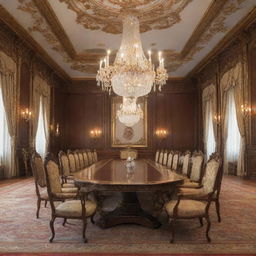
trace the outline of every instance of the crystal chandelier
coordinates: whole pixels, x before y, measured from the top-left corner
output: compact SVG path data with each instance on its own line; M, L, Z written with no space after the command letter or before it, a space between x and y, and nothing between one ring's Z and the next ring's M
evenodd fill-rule
M166 69L164 67L164 61L160 51L158 55L159 61L159 66L155 69L154 65L151 58L151 51L148 51L148 59L145 57L142 46L139 29L139 21L137 17L130 14L124 15L123 24L123 31L121 45L116 55L113 65L109 64L110 49L107 51L107 55L104 59L100 61L100 66L96 77L97 85L102 87L102 90L107 91L111 93L112 89L117 95L124 97L135 97L135 98L147 95L153 87L155 91L157 87L161 92L161 87L166 83L168 76Z
M143 112L139 104L136 103L137 98L131 98L133 97L127 98L128 97L123 97L123 104L121 104L120 108L117 112L117 117L121 123L125 124L126 126L130 127L134 125L140 121L140 119L143 119Z

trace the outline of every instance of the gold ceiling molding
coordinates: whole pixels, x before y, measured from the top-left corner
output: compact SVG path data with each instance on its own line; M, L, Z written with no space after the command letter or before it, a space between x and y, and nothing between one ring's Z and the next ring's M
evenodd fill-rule
M252 22L256 20L256 7L254 7L248 15L243 19L227 33L223 39L203 58L201 62L200 62L188 73L186 77L191 77L197 74L198 73L215 57L229 44L236 38L239 32L243 29L248 27ZM240 0L241 2L246 0Z
M33 19L34 23L30 26L29 31L33 31L41 33L49 44L53 50L57 51L62 57L64 62L69 64L71 69L95 75L98 65L99 59L106 53L102 53L102 49L86 50L84 52L77 54L72 44L47 0L42 1L40 0L18 0L20 4L19 9L30 14ZM204 16L192 36L196 33L199 38L195 39L189 39L193 44L191 42L191 49L187 48L189 51L185 56L172 50L162 51L166 59L166 65L169 72L175 71L184 64L193 60L195 54L202 50L213 37L215 35L220 32L225 33L228 29L224 23L227 16L237 11L245 0L227 1L229 0L217 0L213 2L226 2L222 6L212 3L210 7ZM132 1L134 3L145 5L147 1ZM199 25L207 21L208 26ZM214 15L215 15L213 20L212 13L215 9ZM130 1L122 1L122 4L124 4ZM38 45L34 39L33 45ZM220 8L219 12L216 12L217 7ZM114 3L115 1L108 0L108 2ZM97 1L91 1L94 2L101 2L101 0ZM58 0L62 2L66 0ZM26 30L22 28L27 34ZM55 69L60 70L59 67Z
M207 29L207 27L209 27L211 23L216 17L216 16L221 10L228 0L221 0L217 1L213 0L212 1L210 5L199 23L193 32L191 36L183 48L181 52L181 56L186 56L195 45L200 37Z
M58 75L62 78L66 80L70 80L70 78L67 74L47 53L33 38L11 15L5 10L1 4L0 5L0 16L1 20L5 23L14 31L28 42L33 50L40 55L43 60L56 71Z
M122 14L130 12L137 14L140 21L140 27L142 33L153 29L163 29L168 28L181 21L180 14L192 0L164 0L166 1L158 0L153 1L145 0L126 0L122 1L114 0L86 0L88 1L80 0L58 0L61 2L65 2L68 8L77 14L76 22L82 25L87 29L103 31L107 33L117 34L122 33Z

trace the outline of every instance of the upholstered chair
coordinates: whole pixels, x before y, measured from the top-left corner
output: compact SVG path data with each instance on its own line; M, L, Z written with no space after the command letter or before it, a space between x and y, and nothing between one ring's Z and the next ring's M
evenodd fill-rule
M86 167L85 166L83 155L81 151L79 151L78 154L80 164L80 168L82 169Z
M63 225L65 225L67 219L81 219L83 223L83 233L82 231L84 242L87 242L86 235L85 235L87 223L87 218L90 217L93 223L93 217L96 211L97 207L96 203L87 199L87 194L83 193L80 196L80 200L69 200L61 203L56 206L54 202L56 200L62 199L62 193L58 182L58 178L59 170L58 166L54 160L47 156L45 160L46 177L47 185L47 189L52 212L52 216L50 222L50 227L52 234L49 240L51 243L55 236L54 222L56 218L64 218Z
M73 176L70 171L70 166L68 157L65 152L61 151L58 154L60 168L60 172L62 176L62 184L66 187L74 187L73 180Z
M163 158L162 165L167 166L168 154L170 153L166 150L164 153Z
M207 171L207 166L206 166L204 174L200 185L200 182L199 185L194 187L193 186L189 186L189 183L186 187L186 183L178 188L179 189L179 193L183 195L199 195L209 188L208 187L212 184L209 185L210 180L209 178L209 174ZM216 190L214 194L212 195L211 200L215 202L216 211L219 223L220 222L221 222L220 210L220 206L219 197L221 188L222 176L222 167L220 170L220 173L217 180L216 186ZM218 157L220 156L216 153L215 153L211 155L210 159L213 159Z
M98 160L98 155L96 150L96 148L93 152L95 162L99 161Z
M93 164L93 159L92 152L91 151L87 151L88 161L89 165Z
M68 155L70 169L71 173L76 171L79 169L77 169L74 155L69 149L67 152L67 157Z
M181 169L182 175L184 175L186 177L188 177L189 173L190 165L191 153L190 151L186 151L183 155L182 171Z
M76 151L73 152L76 166L76 170L80 170L81 168L79 158L78 152Z
M84 150L83 155L85 167L89 166L89 162L87 152L85 151Z
M46 189L46 179L43 161L40 155L36 152L34 152L31 158L31 165L35 182L36 192L38 200L37 201L37 208L36 217L39 218L39 214L41 203L41 201L45 201L45 207L49 198ZM71 188L68 186L62 186L60 177L58 174L58 182L60 185L60 190L63 192L68 193L72 193L73 196L75 196L77 192L77 188ZM62 199L66 199L64 196Z
M162 150L159 155L159 162L158 163L162 165L163 161L163 159L164 151Z
M203 218L205 218L207 222L206 235L207 241L210 242L211 240L209 234L211 223L210 224L209 209L210 205L213 196L217 191L218 180L221 173L221 160L219 156L215 155L214 157L210 158L208 162L207 162L204 179L204 185L201 190L199 194L189 194L185 195L182 193L177 193L177 200L173 200L168 202L165 206L166 213L168 215L172 230L171 243L174 241L175 233L175 224L176 220L181 219L186 219L199 218L202 227L203 224Z
M167 166L170 170L172 166L173 156L173 151L171 151L168 156L167 162Z
M126 158L131 157L133 159L137 159L138 155L138 151L135 149L128 148L120 150L120 159L128 159Z
M204 156L202 152L200 151L198 152L194 152L192 158L192 162L191 171L188 179L186 179L182 185L179 187L196 188L200 187L201 183L202 174L203 168Z
M173 156L172 165L171 169L175 171L179 170L178 169L179 160L180 152L176 151L177 152L174 152Z
M158 163L159 159L160 150L157 150L155 154L155 162Z

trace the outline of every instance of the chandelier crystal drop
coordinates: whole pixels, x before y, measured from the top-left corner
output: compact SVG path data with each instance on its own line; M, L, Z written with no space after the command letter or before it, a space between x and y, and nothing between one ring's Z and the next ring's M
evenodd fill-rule
M111 93L112 89L117 95L124 97L135 97L135 98L147 95L153 87L155 91L157 87L160 91L162 86L166 83L168 76L166 69L164 67L164 61L160 51L158 56L159 60L159 66L155 70L151 57L151 51L148 51L148 58L146 58L144 54L140 37L140 30L139 21L137 17L130 14L124 15L123 24L123 31L121 45L116 55L113 65L109 65L110 50L107 51L107 55L104 59L100 61L100 66L96 77L97 85L102 87L102 90L107 91Z
M121 123L125 124L126 126L131 127L140 121L140 119L143 119L143 112L139 104L136 103L137 99L136 98L128 97L123 97L123 104L121 104L120 108L117 112L117 117Z

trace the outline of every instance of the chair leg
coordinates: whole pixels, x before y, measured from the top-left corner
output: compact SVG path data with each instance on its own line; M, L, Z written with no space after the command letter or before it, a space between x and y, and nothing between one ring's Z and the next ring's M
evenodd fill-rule
M67 221L67 218L64 218L63 223L63 225L64 227Z
M95 214L93 214L90 219L91 219L91 223L94 224L95 224L94 218Z
M51 242L52 242L55 236L54 224L55 218L56 217L52 217L51 221L50 222L50 227L52 234L52 235L49 240Z
M174 241L175 235L175 220L173 219L171 220L170 220L171 234L170 244L171 243L175 242Z
M215 202L216 209L218 220L218 222L221 222L220 209L220 204L218 198Z
M45 209L47 205L47 200L45 200Z
M211 226L211 222L210 221L209 216L204 217L206 218L207 224L206 233L206 237L208 242L211 242L211 239L209 235L209 231Z
M41 204L41 200L42 199L38 198L37 203L37 208L36 217L39 218L39 213Z
M87 223L87 219L85 217L83 220L83 235L84 243L87 243L86 232Z
M203 218L201 216L199 219L201 227L203 227Z

